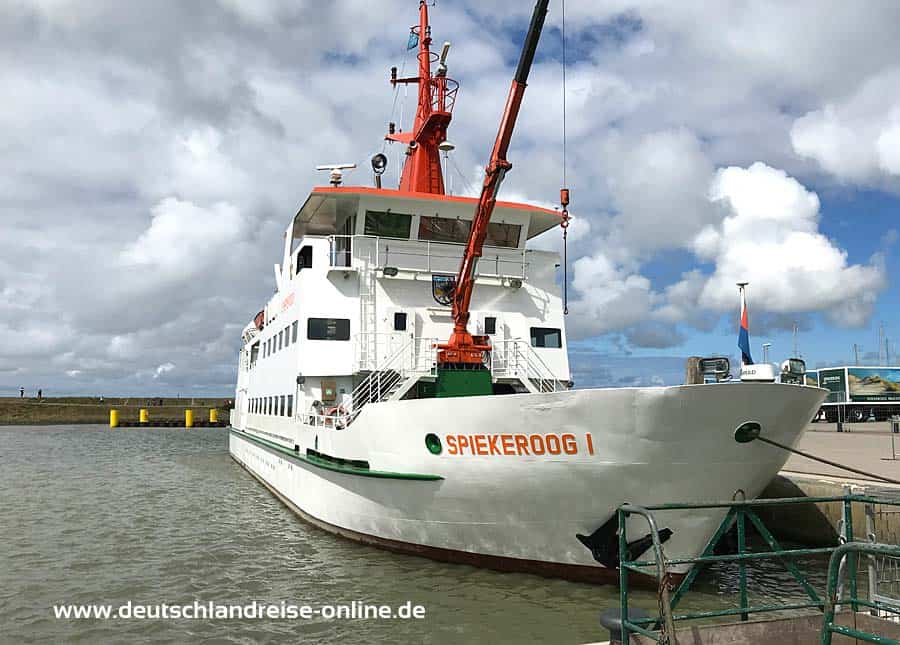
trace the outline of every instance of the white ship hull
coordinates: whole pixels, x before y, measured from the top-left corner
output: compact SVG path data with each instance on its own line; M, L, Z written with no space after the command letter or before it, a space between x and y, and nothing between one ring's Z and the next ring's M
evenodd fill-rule
M467 398L433 398L369 404L348 428L312 427L289 419L278 425L260 414L233 417L229 444L232 457L303 517L325 529L364 542L444 560L591 581L615 581L617 574L597 562L575 534L590 534L607 521L622 502L641 504L729 500L740 490L749 500L757 496L784 464L787 453L759 442L738 444L733 431L747 420L761 423L763 435L793 446L822 401L824 390L796 385L735 383L652 388L599 389ZM657 513L658 525L674 531L664 546L667 556L678 558L698 555L723 517L723 511L698 510ZM648 532L641 518L632 517L628 535L638 537ZM424 438L435 434L443 444L441 454L430 453Z

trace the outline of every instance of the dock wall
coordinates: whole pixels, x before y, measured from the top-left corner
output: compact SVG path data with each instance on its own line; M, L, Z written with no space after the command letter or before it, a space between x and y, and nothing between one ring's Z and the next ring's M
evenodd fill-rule
M830 546L836 544L842 513L842 505L839 501L825 503L805 504L758 509L758 514L777 537L812 546ZM807 497L825 497L845 494L845 487L849 486L854 493L900 500L900 487L887 487L858 480L850 480L821 476L783 472L772 481L762 494L762 498ZM900 507L875 505L875 536L877 542L900 545ZM866 535L865 512L862 504L854 503L852 511L854 537L861 538Z

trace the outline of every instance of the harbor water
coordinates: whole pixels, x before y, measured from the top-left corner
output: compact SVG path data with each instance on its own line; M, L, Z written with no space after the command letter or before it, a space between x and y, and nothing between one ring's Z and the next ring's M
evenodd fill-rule
M415 643L516 642L582 643L606 639L596 619L601 610L618 605L617 589L516 574L505 574L394 554L346 541L305 524L229 458L226 431L219 429L110 429L99 426L0 427L0 643L47 642L185 642L214 643L299 642L307 643L388 642ZM355 619L298 618L170 619L66 619L54 617L56 605L187 605L196 602L223 605L347 605L353 602L401 607L408 602L425 608L423 618ZM735 606L737 570L723 565L704 572L682 608L696 610ZM802 590L777 563L755 563L750 569L752 600L801 601ZM816 589L824 588L824 559L800 561ZM656 606L655 592L633 592L631 603L650 609Z

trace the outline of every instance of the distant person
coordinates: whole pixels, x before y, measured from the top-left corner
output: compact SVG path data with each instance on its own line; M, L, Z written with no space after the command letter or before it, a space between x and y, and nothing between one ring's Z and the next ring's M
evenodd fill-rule
M39 401L42 400L42 389L38 389L37 393L37 397Z
M20 398L24 398L25 391L24 387L20 387Z
M101 395L99 398L99 402L102 404L104 401L104 397Z

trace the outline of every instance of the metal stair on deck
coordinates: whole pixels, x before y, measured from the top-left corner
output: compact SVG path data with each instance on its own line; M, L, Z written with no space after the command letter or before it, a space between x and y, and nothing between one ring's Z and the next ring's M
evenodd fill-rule
M434 349L434 339L415 338L411 336L380 365L366 376L353 391L351 395L352 408L349 412L347 423L352 422L367 404L400 399L424 376L435 376Z
M508 378L517 379L530 393L543 393L560 391L566 389L566 385L558 378L534 350L529 343L523 339L494 341L491 356L491 370L494 378Z

